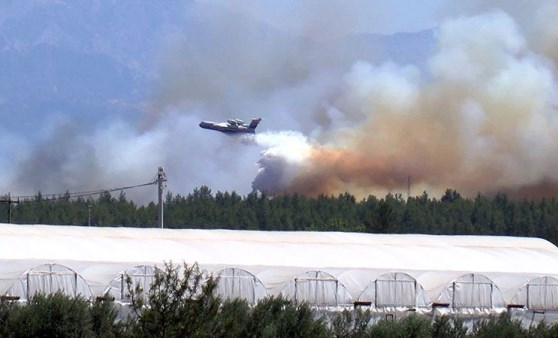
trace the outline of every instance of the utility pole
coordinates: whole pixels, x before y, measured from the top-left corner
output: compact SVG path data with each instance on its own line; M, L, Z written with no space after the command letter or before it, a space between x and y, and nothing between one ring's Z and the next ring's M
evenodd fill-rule
M92 207L91 202L89 202L88 207L88 226L91 226L91 213Z
M19 203L19 198L18 196L17 200L12 200L10 193L9 193L0 198L0 203L7 204L8 204L8 211L7 209L8 215L8 223L12 223L12 204L16 204Z
M164 182L168 181L167 180L166 175L162 166L161 165L158 169L157 179L158 189L158 227L160 228L164 228L163 207L163 195L165 186Z

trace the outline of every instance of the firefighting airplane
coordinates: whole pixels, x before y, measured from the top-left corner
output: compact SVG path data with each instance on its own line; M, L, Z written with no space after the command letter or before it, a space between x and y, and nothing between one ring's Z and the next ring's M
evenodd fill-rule
M242 120L236 119L229 119L225 122L219 122L219 123L208 121L202 121L199 125L201 128L213 130L222 132L229 135L233 134L244 133L255 133L256 128L262 119L263 118L253 118L249 124L245 124Z

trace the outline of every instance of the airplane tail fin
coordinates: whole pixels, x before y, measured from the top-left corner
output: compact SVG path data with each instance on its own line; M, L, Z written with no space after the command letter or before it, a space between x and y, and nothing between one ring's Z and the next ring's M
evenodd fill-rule
M255 130L258 125L262 119L263 118L256 118L252 119L248 127L250 129Z

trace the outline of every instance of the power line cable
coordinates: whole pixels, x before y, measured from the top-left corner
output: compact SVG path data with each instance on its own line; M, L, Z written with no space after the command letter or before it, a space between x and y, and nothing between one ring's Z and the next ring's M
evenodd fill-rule
M89 191L71 192L67 192L56 194L41 194L45 199L54 200L73 198L86 197L84 196L100 195L104 193L108 193L116 191L120 191L146 186L157 184L157 180L151 182L139 184L120 187L105 189L101 189ZM37 195L22 195L18 196L10 196L11 199L15 199L17 200L21 199L29 201L30 200L37 197Z

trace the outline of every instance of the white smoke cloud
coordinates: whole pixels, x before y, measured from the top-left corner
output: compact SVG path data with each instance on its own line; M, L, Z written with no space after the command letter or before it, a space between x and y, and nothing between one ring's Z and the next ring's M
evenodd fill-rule
M376 61L384 50L367 53L347 47L354 33L395 31L387 22L368 26L363 18L377 17L393 22L389 5L374 6L361 1L352 1L346 7L315 2L296 5L256 2L253 6L221 1L196 1L187 8L183 30L170 38L174 47L161 52L161 71L142 125L115 117L95 126L78 127L75 119L54 121L37 147L17 141L17 152L7 145L0 149L9 169L1 182L5 190L22 193L73 191L104 188L140 183L153 179L160 164L167 169L169 190L184 194L203 184L213 189L246 193L253 188L274 193L297 192L307 194L349 192L362 194L406 191L407 178L411 175L414 186L435 193L452 187L469 194L499 190L536 192L538 185L557 186L556 161L558 121L557 48L556 2L529 3L530 12L518 2L498 1L474 1L444 6L435 31L436 49L423 68L421 59L414 64L398 64L393 60ZM254 138L231 137L196 127L201 120L265 117ZM155 189L127 193L140 202L155 200ZM430 28L432 15L424 15L419 26ZM434 0L424 7L433 8Z
M253 188L262 191L267 191L275 193L280 192L291 183L296 176L306 165L311 154L312 146L309 142L308 138L298 132L286 131L280 132L270 132L258 134L247 139L262 147L266 148L261 154L260 160L258 161L259 167L258 173L252 184Z
M365 191L404 191L408 176L413 176L413 181L430 191L439 193L449 187L456 188L468 194L491 191L535 190L543 181L557 181L555 153L558 147L556 123L558 89L556 72L551 59L528 48L526 37L512 17L504 12L494 10L479 15L449 19L443 22L437 31L437 50L430 60L430 79L423 74L421 80L417 69L411 66L397 66L389 63L377 66L364 62L357 62L345 77L345 82L334 104L341 115L358 122L351 131L329 132L327 142L313 147L309 159L288 184L277 189L276 192L293 191L310 194L343 192L357 187ZM271 166L281 161L262 162ZM277 166L269 172L279 171Z

